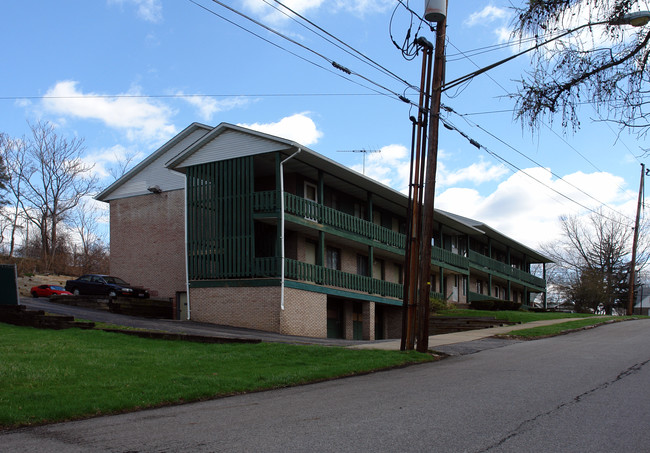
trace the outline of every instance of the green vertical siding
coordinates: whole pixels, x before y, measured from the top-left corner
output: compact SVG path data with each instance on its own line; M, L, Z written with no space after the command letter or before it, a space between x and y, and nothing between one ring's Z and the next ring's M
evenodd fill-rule
M253 157L245 157L226 161L207 163L188 168L187 177L188 239L188 268L190 280L246 277L251 276L254 253L253 194Z

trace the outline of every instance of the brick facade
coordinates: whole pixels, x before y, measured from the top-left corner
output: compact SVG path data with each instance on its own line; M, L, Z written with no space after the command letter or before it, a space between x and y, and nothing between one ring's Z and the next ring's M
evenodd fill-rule
M281 328L280 333L323 338L327 337L327 295L325 294L289 288L285 288L285 297L284 310L281 314Z
M217 288L190 288L190 305L191 319L195 321L249 328L273 332L280 332L280 287L219 287Z
M173 298L177 292L186 290L185 273L184 190L178 190L154 194L150 194L133 197L110 200L110 273L123 279L132 284L149 288L153 297Z

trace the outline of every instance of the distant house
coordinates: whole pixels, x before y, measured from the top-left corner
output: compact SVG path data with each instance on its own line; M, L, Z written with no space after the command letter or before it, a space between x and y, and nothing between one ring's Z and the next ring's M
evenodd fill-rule
M297 335L358 339L399 338L401 327L401 305L407 197L297 143L227 123L212 128L195 122L96 197L110 204L111 272L158 294L178 300L179 318ZM547 287L544 279L531 274L531 264L550 262L546 257L480 222L443 211L436 211L432 251L432 295L460 305L476 300L493 299L517 301L527 305Z

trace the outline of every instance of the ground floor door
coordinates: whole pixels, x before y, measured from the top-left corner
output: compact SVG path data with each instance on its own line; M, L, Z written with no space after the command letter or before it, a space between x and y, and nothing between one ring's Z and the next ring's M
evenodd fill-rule
M176 292L176 299L177 315L179 320L188 320L188 311L187 292Z
M333 300L327 300L327 338L344 338L343 321L344 312L343 309L343 304L341 301Z
M356 302L353 305L353 340L363 340L363 308L362 303Z

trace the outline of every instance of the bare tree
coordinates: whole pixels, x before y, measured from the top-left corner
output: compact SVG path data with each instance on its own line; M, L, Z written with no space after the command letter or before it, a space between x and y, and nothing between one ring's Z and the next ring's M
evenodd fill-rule
M2 140L0 140L0 153L4 161L7 165L7 177L6 186L8 187L11 197L11 206L4 213L7 220L10 224L9 231L9 249L8 253L10 257L14 255L16 242L16 235L22 229L21 222L25 220L24 214L22 212L20 200L22 199L23 179L28 166L27 153L27 142L24 137L21 139L12 139L2 133Z
M634 0L545 0L524 2L524 7L516 8L515 33L522 37L534 36L539 44L554 33L589 23L594 25L583 28L578 38L558 41L552 49L541 47L535 51L532 68L521 82L518 92L512 95L517 101L515 112L517 118L532 127L536 127L545 119L552 120L555 114L561 114L563 126L578 129L580 122L578 113L580 104L592 102L602 118L645 135L650 127L650 113L647 109L649 89L648 59L650 55L650 26L635 27L631 37L619 24L624 15L644 8L645 2ZM585 22L575 24L576 17Z
M574 216L564 216L560 218L562 237L556 242L543 245L543 250L556 263L551 268L547 276L550 284L562 293L566 301L573 303L578 311L596 311L601 309L611 314L616 308L625 306L627 300L631 253L631 240L633 229L624 217L596 212L582 219ZM642 234L636 265L638 269L643 269L648 262L650 249L648 242Z
M75 253L75 265L81 268L82 273L86 273L94 271L99 271L105 263L108 255L105 238L100 227L101 218L104 212L97 207L92 201L84 198L79 204L72 215L70 221L73 230L76 235L81 249L81 253Z
M0 151L0 208L8 203L7 199L5 197L5 193L7 190L7 185L9 178L6 165L6 161L2 153ZM0 149L3 149L8 141L9 140L6 134L0 133Z
M35 225L40 234L42 260L48 269L54 261L59 243L57 236L60 223L65 221L70 212L77 206L82 198L96 189L96 178L90 175L91 166L84 164L81 159L83 149L83 140L75 138L69 140L57 135L53 126L47 122L30 125L32 136L25 144L25 165L20 176L21 184L24 186L17 201L29 222Z
M119 156L118 153L115 153L115 164L108 168L109 173L116 181L129 171L132 167L137 155L135 152L126 152L123 156Z

